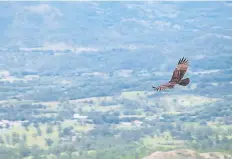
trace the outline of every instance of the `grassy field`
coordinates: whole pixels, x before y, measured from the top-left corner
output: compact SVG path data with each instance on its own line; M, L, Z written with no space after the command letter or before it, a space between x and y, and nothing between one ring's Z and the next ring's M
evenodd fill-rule
M32 103L35 104L42 104L48 107L45 109L41 109L42 114L35 116L39 118L43 116L43 117L56 116L59 108L62 104L65 109L66 107L66 102L72 105L72 109L76 110L80 109L84 112L98 111L103 112L117 111L120 112L119 118L129 117L148 118L160 117L158 116L162 114L152 114L148 116L144 111L142 107L134 110L135 115L122 115L125 108L124 104L102 105L102 102L110 101L114 101L114 99L127 99L132 100L143 103L147 100L151 104L155 103L152 99L146 98L155 92L135 91L131 92L122 92L119 96L113 97L109 96L103 97L96 97L73 100L69 100L61 103L61 101L43 102ZM51 127L51 125L45 124L39 124L39 128L42 134L38 135L38 130L33 125L28 126L27 130L21 126L14 126L14 127L2 132L1 135L5 143L7 143L6 135L12 136L12 134L17 133L21 138L24 134L27 138L26 145L30 146L37 145L42 148L47 149L46 139L52 139L54 144L58 143L59 136L58 132L58 125L52 125L53 129L52 133L47 133L46 131L48 127ZM177 104L183 107L189 106L193 106L198 103L198 104L209 103L218 101L218 99L214 99L203 97L204 98L184 95L176 96L171 95L160 98L154 98L159 101L160 105L167 105L167 110L165 114L179 114L179 109L173 107ZM170 149L176 147L182 147L183 143L182 141L174 139L168 132L160 136L146 137L141 140L145 146L149 148L153 148ZM77 121L73 120L66 120L61 123L61 128L63 129L67 127L73 127L73 130L77 133L82 132L86 132L94 128L94 124L80 125ZM221 129L223 133L222 136L226 136L229 138L231 138L229 130L232 126L220 125L215 125L214 123L210 123L209 126L215 130ZM114 128L119 129L125 129L129 130L136 129L140 129L140 126L134 124L126 123L120 123L114 126ZM190 123L186 122L184 125L187 129L196 128L201 128L200 124L194 122ZM12 100L13 101L0 101L0 103L16 104L16 101ZM29 104L33 101L18 101L18 104L25 103ZM51 110L56 111L53 113L43 113L47 110ZM186 102L182 102L183 97L187 98ZM12 145L10 140L9 145ZM172 105L172 108L168 107Z
M40 123L39 128L41 132L41 135L38 135L38 133L37 128L31 125L26 129L22 126L15 126L12 128L8 130L1 133L1 137L2 136L5 143L7 143L6 135L12 136L12 135L16 133L20 135L21 139L23 135L26 135L26 145L30 147L30 146L37 145L41 148L47 149L46 139L50 139L54 141L53 142L55 145L58 141L59 137L58 130L58 126L56 125L52 126L53 131L51 132L53 133L47 133L46 131L48 127L51 127L51 125L45 124L41 124ZM93 127L94 126L90 124L88 125L80 125L76 122L72 120L66 120L68 121L64 121L61 125L62 129L72 126L77 133L81 132L85 132L91 130Z
M179 148L184 146L184 142L181 140L177 140L173 138L169 132L166 132L161 135L159 136L154 135L153 137L149 136L142 139L142 142L147 148L152 149L156 149L169 150L175 148Z

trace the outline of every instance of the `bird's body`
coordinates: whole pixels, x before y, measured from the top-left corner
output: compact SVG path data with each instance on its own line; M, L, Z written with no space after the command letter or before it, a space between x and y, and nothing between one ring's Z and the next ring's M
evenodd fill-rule
M178 64L173 72L173 74L171 80L167 83L160 86L156 87L153 86L154 89L158 91L164 90L166 89L170 89L172 88L177 84L184 86L188 85L190 81L190 79L188 78L183 79L184 76L188 68L188 61L187 59L183 57L183 58L179 60Z

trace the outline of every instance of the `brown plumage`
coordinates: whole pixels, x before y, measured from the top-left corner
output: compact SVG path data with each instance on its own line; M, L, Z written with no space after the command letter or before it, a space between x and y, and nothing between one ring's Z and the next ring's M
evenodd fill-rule
M190 81L189 78L183 79L182 79L184 76L188 68L188 64L189 64L187 59L183 57L183 58L179 60L178 64L173 72L172 78L171 79L168 83L161 85L157 87L152 86L154 89L155 90L159 91L167 89L171 89L172 88L177 84L184 86L188 85Z

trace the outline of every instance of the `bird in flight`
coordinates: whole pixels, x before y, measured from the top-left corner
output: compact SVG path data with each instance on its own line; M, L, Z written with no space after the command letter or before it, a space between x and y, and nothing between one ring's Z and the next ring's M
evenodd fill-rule
M157 87L152 86L153 89L157 91L161 91L167 89L171 89L177 84L184 86L188 85L190 81L190 79L188 78L182 79L188 68L188 64L189 64L187 59L183 57L184 58L180 59L174 71L173 70L173 74L171 79L168 83L161 85Z

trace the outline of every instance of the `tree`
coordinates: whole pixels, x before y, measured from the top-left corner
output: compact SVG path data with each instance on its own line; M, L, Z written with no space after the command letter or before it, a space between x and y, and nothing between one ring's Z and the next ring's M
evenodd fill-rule
M63 152L61 153L59 158L64 159L69 159L70 157L70 156L67 152Z
M27 138L26 134L22 134L24 135L22 137L24 142L26 143L27 142Z
M65 136L69 136L73 133L70 131L74 128L70 126L71 127L67 127L63 129L63 133Z
M49 146L51 146L53 144L53 140L48 138L49 139L44 139L46 140L46 144Z
M9 146L10 144L10 137L7 133L7 135L5 135L6 141Z
M4 141L1 135L0 137L0 144L4 144Z
M53 127L51 126L47 126L46 132L47 134L51 134L53 131Z
M12 144L14 145L20 142L20 138L19 134L15 133L13 133L12 136Z
M37 135L40 136L41 136L41 130L39 126L37 129Z
M6 125L7 130L10 126L7 122Z
M29 148L25 147L25 145L20 144L19 148L20 156L22 157L26 157L30 155L31 151Z
M31 124L28 122L23 122L22 125L28 132L28 126Z
M40 127L39 126L39 125L36 121L34 124L35 129L36 128Z

